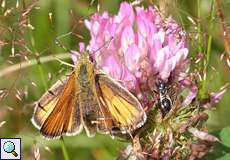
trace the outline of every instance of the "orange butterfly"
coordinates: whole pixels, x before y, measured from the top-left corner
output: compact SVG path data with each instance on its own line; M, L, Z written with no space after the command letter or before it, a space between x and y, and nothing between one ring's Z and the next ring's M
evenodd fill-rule
M134 96L120 84L105 74L95 70L94 65L89 59L88 53L82 53L74 70L69 77L67 77L62 80L57 82L41 97L36 106L32 120L32 122L46 138L56 138L65 135L75 135L80 133L84 128L88 137L94 136L97 131L101 133L116 135L117 134L127 134L142 126L146 120L146 115L141 105L135 96Z

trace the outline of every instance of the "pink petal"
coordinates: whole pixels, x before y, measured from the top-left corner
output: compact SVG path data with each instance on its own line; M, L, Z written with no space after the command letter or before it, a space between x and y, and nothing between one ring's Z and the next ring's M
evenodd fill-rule
M179 63L181 63L185 62L183 61L186 60L188 53L188 49L186 48L182 48L184 49L180 49L176 54L176 58L177 66L181 64Z
M213 108L211 107L215 106L215 104L219 103L219 102L223 97L227 91L227 88L228 84L227 84L222 87L221 88L219 91L212 93L211 94L209 98L205 101L206 102L202 104L202 107L208 109Z
M87 20L85 20L84 23L86 27L90 30L91 30L91 21Z
M200 131L196 128L189 128L188 131L194 135L196 137L202 140L208 141L211 142L217 142L220 140L218 138L214 136L209 134L209 133L202 131Z
M98 21L94 21L92 25L91 32L92 30L92 34L96 36L99 32L100 33L99 31L100 27L100 23Z
M120 81L124 86L131 90L134 90L136 87L137 82L135 77L123 64L119 62L117 58L113 57L115 56L111 54L109 56L104 59L104 63L102 67L103 70L113 78L116 80Z
M143 37L138 31L138 47L140 51L139 54L140 52L140 57L142 58L146 58L148 55L148 45L145 37Z
M154 45L154 41L153 43L154 39L154 35L156 34L156 26L154 26L151 22L149 25L149 31L150 29L149 34L147 37L148 44L151 46Z
M227 91L227 84L226 86L222 88L217 92L211 94L211 104L215 104L219 103L219 102L223 97Z
M143 37L148 37L149 35L148 27L147 26L143 20L142 21L141 17L137 17L137 21L138 31L141 35L142 34Z
M154 35L154 39L160 40L161 43L163 43L165 39L165 32L162 30L159 31L159 32Z
M137 80L135 76L126 68L124 68L124 72L123 74L122 81L125 87L128 88L128 89L134 91L132 90L137 90L138 88Z
M76 51L72 51L72 49L70 53L71 57L71 58L74 64L76 64L79 56L80 54L80 53Z
M125 2L122 2L120 6L119 13L118 11L118 16L116 16L114 20L119 23L120 22L124 19L126 19L126 22L127 20L129 24L132 24L134 20L134 15L135 17L134 12L132 7L129 3Z
M171 73L171 71L175 69L176 64L176 60L174 59L169 59L171 60L166 60L165 64L161 69L159 72L159 75L162 80L167 80Z
M135 37L134 32L131 26L126 26L128 27L125 27L122 33L121 42L123 52L127 52L126 51L131 44L135 43Z
M115 79L118 79L118 81L121 77L122 72L122 68L121 64L119 64L115 57L111 54L107 56L103 61L104 62L102 66L101 66L106 73L107 73Z
M79 50L80 52L84 52L85 50L85 44L82 42L80 42L79 45Z
M159 72L161 69L162 69L165 64L165 63L167 59L166 60L167 56L167 53L166 55L168 48L166 47L161 49L157 52L157 53L155 61L154 68L157 68Z
M185 80L181 80L179 83L185 88L188 88L189 90L189 92L187 96L184 100L182 104L182 106L188 106L196 96L198 91L198 89L196 85L191 81L188 79L183 79Z
M125 63L129 70L133 72L137 72L135 71L139 70L140 66L140 61L139 63L140 58L140 54L141 56L139 48L134 44L133 44L131 45L130 45L125 53L124 57L125 59Z
M158 53L162 48L162 44L160 40L158 39L153 39L153 44L155 45L151 46L149 55L151 63L154 64L156 63L156 58L157 60Z

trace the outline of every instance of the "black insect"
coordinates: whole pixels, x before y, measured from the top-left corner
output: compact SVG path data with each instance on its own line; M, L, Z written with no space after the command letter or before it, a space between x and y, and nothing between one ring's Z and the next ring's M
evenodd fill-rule
M159 95L158 107L159 107L164 117L172 108L172 101L169 94L169 87L167 83L162 81L159 81L156 86L157 86L158 91Z

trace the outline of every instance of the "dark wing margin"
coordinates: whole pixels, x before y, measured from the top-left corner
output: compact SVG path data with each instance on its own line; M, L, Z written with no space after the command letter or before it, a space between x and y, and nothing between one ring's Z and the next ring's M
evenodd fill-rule
M99 102L103 116L104 120L102 123L98 123L98 129L100 132L107 133L113 133L111 134L121 133L123 134L130 133L144 124L146 120L146 115L140 103L137 98L133 95L119 83L114 80L106 75L107 74L96 74L95 78L97 87L97 91Z

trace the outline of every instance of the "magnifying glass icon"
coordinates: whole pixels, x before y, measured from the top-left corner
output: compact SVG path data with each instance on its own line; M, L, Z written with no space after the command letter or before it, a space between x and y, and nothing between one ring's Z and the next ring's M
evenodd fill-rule
M8 141L4 143L3 146L3 150L8 153L10 153L14 156L17 157L18 155L15 150L15 146L13 142L9 141Z

